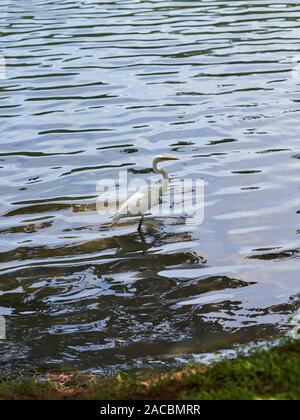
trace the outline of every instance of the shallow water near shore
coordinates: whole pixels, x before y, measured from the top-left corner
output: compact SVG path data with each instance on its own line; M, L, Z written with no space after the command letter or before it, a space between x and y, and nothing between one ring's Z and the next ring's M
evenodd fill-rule
M1 180L0 269L0 315L5 315L7 339L0 341L0 365L2 370L34 369L47 365L67 364L73 368L101 373L110 373L129 368L146 368L179 364L196 354L209 353L280 336L289 328L290 319L300 306L299 268L300 230L299 164L300 160L300 70L299 66L300 4L265 1L112 1L8 0L0 4L0 55L5 58L6 74L0 81L0 172ZM97 180L117 179L119 170L128 171L128 178L158 179L151 171L152 158L158 154L172 155L180 159L168 166L173 183L186 178L203 178L205 185L205 216L202 224L186 224L182 218L147 218L142 239L136 231L136 222L122 223L112 228L106 216L96 211Z

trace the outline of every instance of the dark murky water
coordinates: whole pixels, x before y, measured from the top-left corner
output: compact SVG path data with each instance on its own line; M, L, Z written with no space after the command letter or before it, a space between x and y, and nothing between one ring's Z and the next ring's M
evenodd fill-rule
M283 334L300 304L299 292L300 208L299 184L300 132L300 72L294 71L299 51L300 27L300 3L271 1L189 1L3 0L0 5L1 53L6 59L6 79L0 81L1 143L0 148L1 202L0 251L0 314L6 315L7 340L1 342L0 360L5 367L21 368L66 362L75 367L102 372L139 366L150 367L159 363L170 363L193 354L206 353ZM118 169L129 169L128 176L133 179L135 170L149 169L155 154L171 154L181 159L170 167L174 178L203 177L205 181L205 221L199 226L184 225L180 218L169 221L151 218L145 225L145 240L141 240L132 223L110 228L95 210L96 180L117 177ZM145 170L145 179L154 176Z

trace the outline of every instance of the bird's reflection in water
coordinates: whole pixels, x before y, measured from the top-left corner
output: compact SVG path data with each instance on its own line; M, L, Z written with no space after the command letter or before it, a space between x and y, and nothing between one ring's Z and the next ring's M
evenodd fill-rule
M148 220L144 222L144 228L138 231L133 231L132 233L124 235L117 235L113 237L119 245L119 249L118 254L122 254L128 252L136 252L140 251L144 252L154 246L158 238L162 236L167 236L164 233L164 225L162 221L153 219ZM121 226L129 226L135 228L136 221L132 221L125 223Z
M114 256L122 258L117 263L119 269L125 272L133 269L148 268L157 273L169 266L175 266L180 263L186 266L193 264L201 264L205 263L205 259L196 252L190 249L190 243L193 239L191 233L183 231L178 232L174 231L170 232L164 230L164 223L160 220L156 219L145 222L143 229L139 232L135 231L129 234L117 235L112 238L115 242L117 249ZM185 242L189 244L185 248L183 245ZM177 244L180 244L179 248Z
M114 238L118 245L118 249L115 256L127 255L126 254L142 252L142 253L146 253L148 249L152 247L156 240L152 237L150 242L149 237L146 239L143 233L139 231L138 235L133 235L115 236Z

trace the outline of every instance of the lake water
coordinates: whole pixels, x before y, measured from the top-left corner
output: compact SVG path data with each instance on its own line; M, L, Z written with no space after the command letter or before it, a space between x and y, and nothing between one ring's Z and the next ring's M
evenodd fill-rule
M300 221L299 171L300 165L300 57L300 3L273 1L190 1L2 0L0 7L1 42L0 118L1 130L0 153L1 197L0 252L0 314L5 315L7 338L0 343L0 364L2 371L36 368L64 363L73 368L110 373L128 368L170 366L199 355L281 336L289 329L290 318L300 307L299 281ZM182 218L147 218L142 237L137 234L135 221L122 223L112 228L95 206L97 180L117 178L120 170L127 171L130 181L138 176L148 180L158 177L151 172L152 157L166 153L180 159L168 165L173 181L194 177L205 181L205 216L202 224L186 224Z

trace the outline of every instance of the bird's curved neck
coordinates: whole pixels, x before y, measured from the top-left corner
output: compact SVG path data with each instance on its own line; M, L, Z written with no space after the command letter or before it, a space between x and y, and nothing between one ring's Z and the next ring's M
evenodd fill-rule
M158 167L158 163L156 161L153 166L153 169L155 173L158 173L162 175L164 179L168 180L169 182L169 176L166 170L163 169Z

